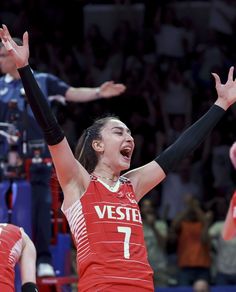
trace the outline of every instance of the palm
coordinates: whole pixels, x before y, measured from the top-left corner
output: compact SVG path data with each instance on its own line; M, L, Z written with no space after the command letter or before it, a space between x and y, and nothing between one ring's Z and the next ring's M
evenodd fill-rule
M0 37L5 47L8 52L12 57L13 58L15 63L18 68L21 67L26 66L24 65L28 64L29 53L28 38L28 34L26 33L24 33L23 38L23 44L22 46L18 46L14 41L11 36L6 26L4 24L2 29L1 27L0 30Z
M236 98L236 83L233 81L229 81L224 85L217 86L217 91L219 96L225 99L226 98L227 98L231 101L234 102Z
M103 83L100 88L100 95L104 97L110 97L114 96L119 95L124 92L124 90L127 88L122 84L116 84L112 81L108 81L108 82Z
M12 56L18 68L19 67L23 67L27 61L28 59L29 54L28 53L25 47L21 46L17 46L16 44L16 46L12 52L11 51L11 56Z

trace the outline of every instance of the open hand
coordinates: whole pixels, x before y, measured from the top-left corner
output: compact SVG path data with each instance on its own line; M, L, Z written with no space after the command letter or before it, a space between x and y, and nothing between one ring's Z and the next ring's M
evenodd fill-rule
M112 81L106 81L108 82L104 82L100 87L100 91L99 95L102 97L107 98L114 96L116 96L122 94L125 90L126 89L125 85L124 85L120 83L115 83Z
M212 73L215 79L215 83L218 96L218 98L215 104L221 107L226 110L226 109L236 101L236 81L234 80L233 79L234 67L232 66L229 70L227 82L224 84L222 84L220 78L216 73Z
M28 33L26 32L24 33L23 38L23 45L21 46L17 45L11 36L6 25L2 25L2 28L0 28L0 37L4 46L8 53L13 59L17 68L23 67L27 65L28 65L29 53L28 37Z

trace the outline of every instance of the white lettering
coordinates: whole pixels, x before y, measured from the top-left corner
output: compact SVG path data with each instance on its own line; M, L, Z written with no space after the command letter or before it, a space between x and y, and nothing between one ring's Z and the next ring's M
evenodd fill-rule
M125 214L120 210L124 208L123 207L117 207L116 212L118 213L116 214L120 216L115 219L120 220L126 219L125 218Z
M130 221L130 212L131 208L125 208L126 210L126 220L129 221Z
M134 222L140 222L139 213L140 212L136 209L132 209L132 218Z
M94 206L96 213L99 219L112 219L129 221L142 223L140 211L138 209L134 208L120 206L116 207L117 206L107 205L101 206L95 205L97 206Z
M115 218L117 217L112 215L116 214L116 210L112 210L116 208L113 206L107 206L107 215L109 219L117 219Z
M104 218L107 206L105 205L103 206L103 210L102 212L99 206L94 206L94 207L99 218L99 219L103 219Z

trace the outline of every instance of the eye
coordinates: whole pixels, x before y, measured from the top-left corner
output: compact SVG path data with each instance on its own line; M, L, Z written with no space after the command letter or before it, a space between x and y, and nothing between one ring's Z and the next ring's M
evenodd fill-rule
M122 131L115 131L114 133L121 136L123 133Z

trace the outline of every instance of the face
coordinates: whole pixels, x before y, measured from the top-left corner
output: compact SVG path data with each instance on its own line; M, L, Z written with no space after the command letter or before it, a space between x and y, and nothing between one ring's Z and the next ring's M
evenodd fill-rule
M0 47L0 71L4 74L10 74L16 71L16 67L14 61L13 61L11 56L9 56L5 48L4 47Z
M115 171L120 171L128 169L130 166L131 157L133 152L134 146L134 141L131 135L130 131L124 123L120 121L115 119L111 119L105 125L101 132L102 140L98 143L100 143L100 149L101 157L100 162L105 164L111 168Z
M198 280L194 283L193 287L193 291L196 292L209 292L208 283L204 280Z

